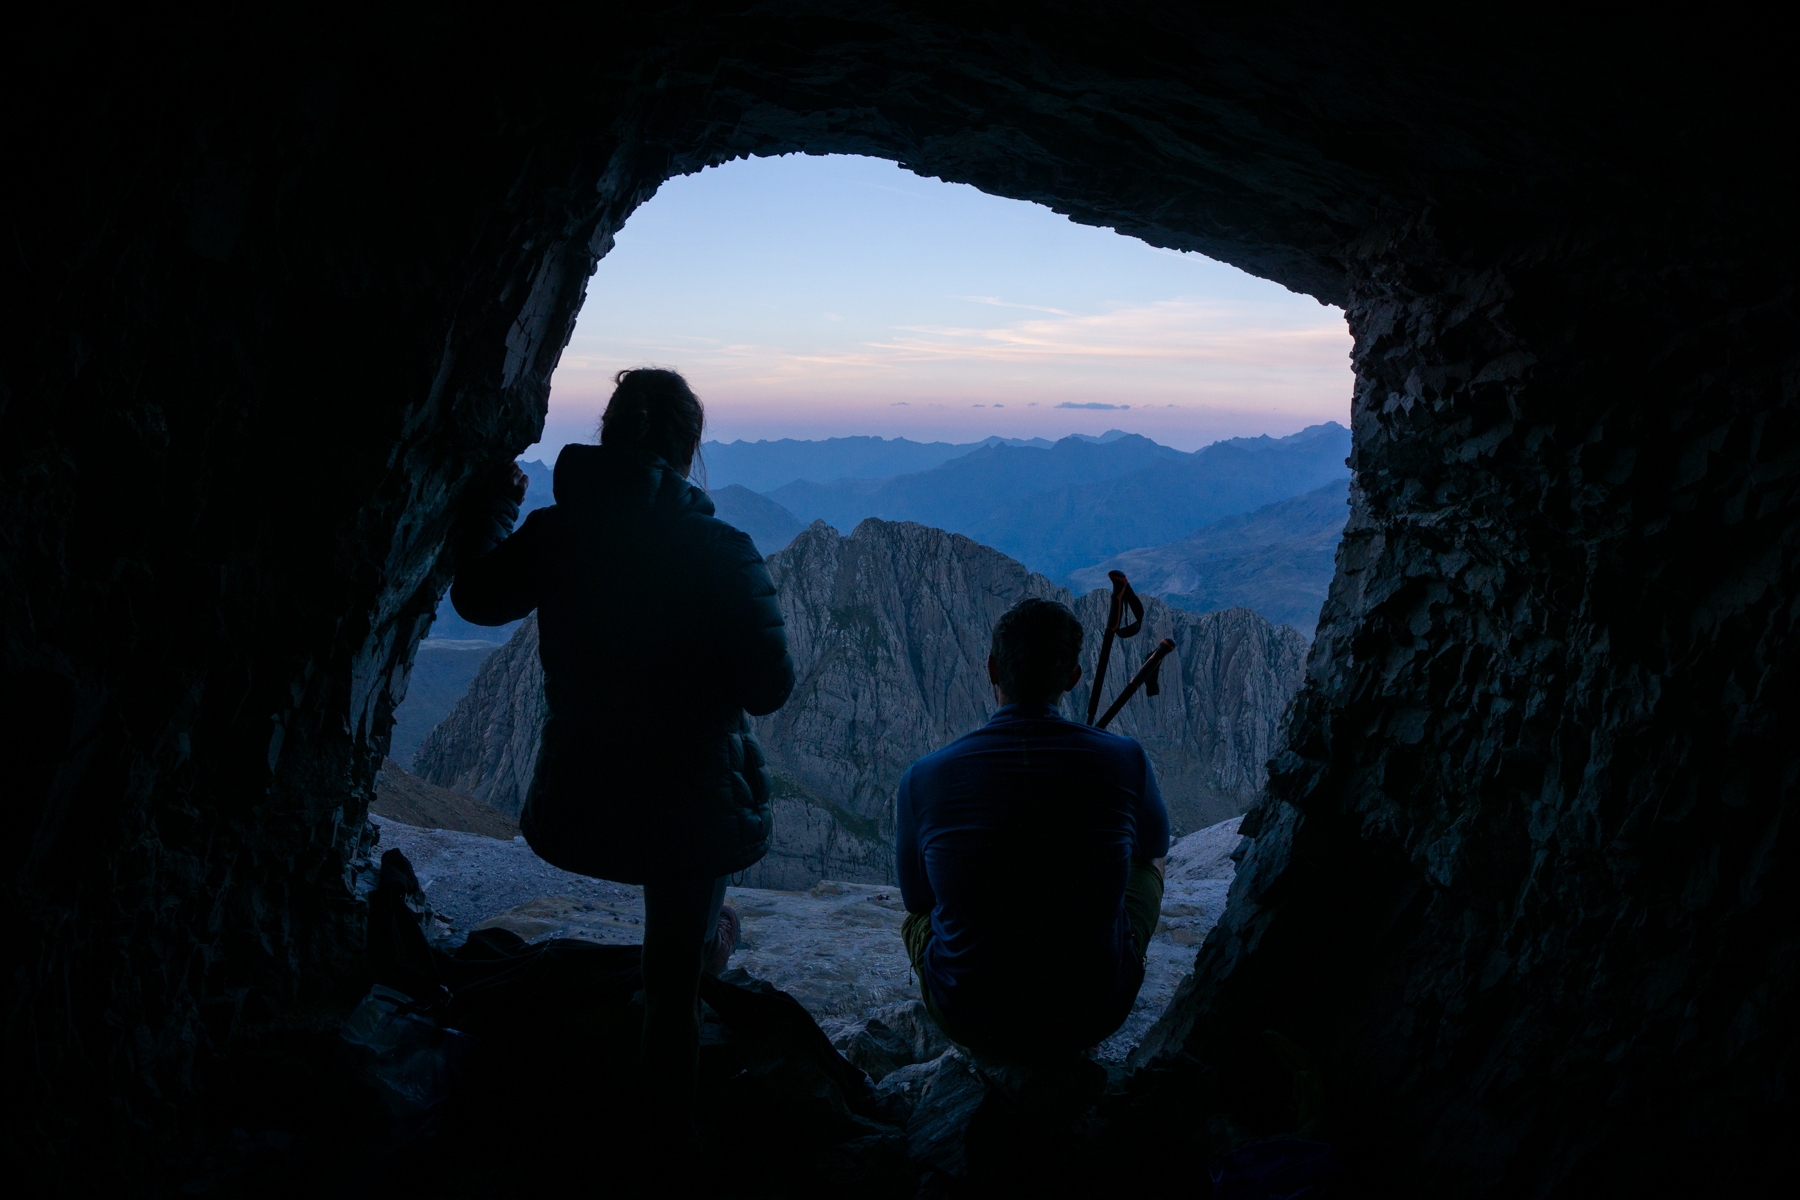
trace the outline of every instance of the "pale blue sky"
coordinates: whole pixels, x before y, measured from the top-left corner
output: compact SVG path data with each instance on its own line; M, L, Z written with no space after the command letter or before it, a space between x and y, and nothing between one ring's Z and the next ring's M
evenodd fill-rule
M526 455L550 457L568 440L589 440L615 370L651 362L683 370L709 408L709 436L723 440L861 434L966 441L990 435L1052 438L1119 427L1189 450L1226 436L1287 433L1323 420L1349 420L1350 342L1341 311L1200 256L1161 250L1111 231L1076 224L1045 208L917 176L883 160L791 156L738 161L670 181L630 218L589 284L588 298L554 379L544 441Z

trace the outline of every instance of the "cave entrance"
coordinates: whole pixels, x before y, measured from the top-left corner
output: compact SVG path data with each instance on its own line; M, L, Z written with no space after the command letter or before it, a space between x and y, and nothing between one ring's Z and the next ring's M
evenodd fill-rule
M530 483L522 515L552 502L552 465L563 444L591 441L617 370L650 363L680 368L709 406L709 438L695 472L728 522L752 534L789 597L820 593L819 564L862 555L889 585L790 617L791 628L828 632L794 647L803 679L837 670L845 611L873 613L864 630L904 631L875 653L910 668L882 685L877 664L822 691L889 714L822 745L811 732L843 715L819 710L821 689L756 725L779 779L775 849L736 883L753 942L744 966L801 996L820 1019L847 1021L912 992L895 928L882 949L847 934L840 909L867 905L899 922L892 857L894 784L909 762L979 725L991 707L980 662L928 662L943 649L926 631L949 622L982 627L967 641L976 651L1013 592L1059 591L1097 632L1110 568L1125 569L1152 604L1150 625L1178 641L1174 690L1120 722L1151 752L1179 839L1140 1009L1106 1048L1120 1060L1164 1007L1226 899L1238 815L1255 799L1329 581L1346 511L1350 341L1342 312L1220 263L1071 221L1045 207L919 176L880 158L796 155L735 161L667 181L621 230L599 264L551 387L543 439L519 456ZM416 859L447 941L495 922L529 937L635 938L642 910L638 891L563 874L512 840L530 779L542 706L533 622L483 628L461 620L445 598L416 660L373 812L384 838ZM961 563L969 594L947 603L893 530L902 521L924 526ZM829 981L783 967L823 954L856 964ZM1113 691L1155 637L1121 649Z

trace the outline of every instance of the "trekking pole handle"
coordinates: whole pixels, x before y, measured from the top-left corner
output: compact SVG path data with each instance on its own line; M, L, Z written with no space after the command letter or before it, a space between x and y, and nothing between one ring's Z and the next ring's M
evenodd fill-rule
M1098 722L1097 727L1104 729L1142 685L1148 696L1155 696L1160 692L1159 678L1160 666L1163 660L1177 648L1171 639L1166 638L1161 640L1131 681Z

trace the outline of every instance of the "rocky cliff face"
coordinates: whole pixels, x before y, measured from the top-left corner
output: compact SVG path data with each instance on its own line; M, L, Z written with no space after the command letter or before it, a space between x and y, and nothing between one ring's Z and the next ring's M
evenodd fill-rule
M893 789L909 763L979 724L994 707L985 667L988 639L996 618L1021 597L1057 595L1054 585L1010 559L963 537L917 524L867 520L846 538L819 521L768 562L778 585L798 680L794 695L783 709L755 723L777 777L776 843L768 858L751 871L762 886L804 886L821 877L889 883L893 876Z
M1008 606L1029 595L1071 602L1090 634L1083 656L1091 673L1110 599L1100 591L1077 599L993 549L924 525L868 520L846 538L819 521L768 562L778 586L799 682L787 706L753 724L774 768L776 835L770 855L745 874L744 886L797 888L828 878L861 882L893 881L894 793L909 763L980 725L996 707L985 669L992 627ZM1178 651L1163 667L1161 696L1134 700L1112 726L1146 745L1178 835L1244 811L1261 789L1280 719L1303 674L1305 640L1243 608L1199 617L1149 600L1143 633L1114 653L1108 702L1159 638L1171 637ZM420 748L414 771L434 784L463 790L516 815L529 785L544 712L534 618L484 667L468 696ZM1071 715L1085 713L1086 683L1064 703Z
M1269 761L1278 749L1280 725L1304 674L1308 641L1291 627L1274 625L1250 609L1238 608L1198 615L1146 598L1143 630L1133 639L1116 644L1102 696L1103 712L1162 637L1174 640L1177 650L1161 667L1159 697L1138 695L1120 713L1108 728L1141 741L1153 761L1176 837L1241 814L1261 794ZM1094 591L1072 602L1088 636L1082 659L1087 673L1093 671L1110 602L1110 591ZM1077 720L1085 716L1089 684L1086 679L1069 696L1065 707Z
M534 770L543 724L547 716L538 651L538 624L535 612L526 618L506 644L483 661L466 693L447 717L424 738L414 756L412 772L431 783L486 801L505 815L516 818L521 814Z

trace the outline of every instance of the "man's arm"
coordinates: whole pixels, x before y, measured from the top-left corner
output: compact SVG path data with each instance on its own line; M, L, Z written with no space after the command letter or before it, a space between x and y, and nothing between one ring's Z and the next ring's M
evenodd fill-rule
M903 901L909 913L930 914L936 907L935 896L926 873L917 835L917 824L911 797L912 767L902 775L897 794L896 862Z
M1166 807L1161 797L1152 766L1140 747L1139 752L1143 759L1143 780L1134 821L1135 833L1134 859L1146 863L1162 877L1170 842L1169 823Z

